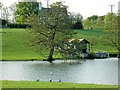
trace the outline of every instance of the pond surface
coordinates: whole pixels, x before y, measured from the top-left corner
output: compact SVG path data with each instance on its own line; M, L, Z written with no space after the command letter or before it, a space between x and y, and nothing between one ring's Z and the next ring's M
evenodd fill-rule
M112 58L108 59L104 59L86 60L81 62L83 63L80 64L74 63L71 65L67 62L68 63L63 63L63 61L55 61L54 64L51 64L45 61L8 61L0 62L0 66L2 66L2 75L0 75L0 79L3 80L26 80L35 81L38 79L41 81L48 81L51 79L56 82L57 82L60 80L63 82L81 83L99 84L103 84L118 85L118 59L116 58Z

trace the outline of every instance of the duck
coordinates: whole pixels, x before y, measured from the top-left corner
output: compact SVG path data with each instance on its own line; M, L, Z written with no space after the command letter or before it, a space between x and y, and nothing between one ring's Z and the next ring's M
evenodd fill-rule
M61 82L61 79L58 81Z
M49 81L52 82L52 79Z
M39 82L39 79L37 79L37 82Z

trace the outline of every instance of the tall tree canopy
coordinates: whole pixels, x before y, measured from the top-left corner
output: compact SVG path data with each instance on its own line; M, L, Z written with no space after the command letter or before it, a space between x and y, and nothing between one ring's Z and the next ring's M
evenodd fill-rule
M3 5L0 1L0 9L1 9Z
M0 1L0 8L1 18L2 20L2 9L3 5Z
M97 20L98 18L98 16L97 15L93 15L93 16L87 18L90 20Z
M83 18L81 14L79 13L70 13L70 17L72 21L72 28L77 29L83 29L83 25L82 24Z
M38 14L38 7L39 3L37 2L18 2L20 3L16 4L16 8L15 12L16 20L17 23L23 23L21 24L26 23L27 18L32 14Z
M92 16L91 16L84 20L83 23L84 29L103 29L104 27L104 16L100 16L94 15Z
M106 31L107 34L106 35L107 40L109 41L110 45L114 46L118 51L118 56L120 59L120 44L119 46L120 35L119 26L120 16L119 16L114 13L108 13L105 17L104 23L104 27Z
M10 17L10 15L9 8L7 7L3 7L2 15L2 19L6 19L5 20L9 21Z
M29 24L30 23L32 27L31 34L31 42L33 46L37 47L37 49L41 52L43 48L43 47L47 49L48 51L48 56L47 60L50 62L54 61L53 60L53 55L55 51L59 51L59 50L64 44L64 42L72 37L73 31L70 30L71 22L71 21L68 16L67 6L63 5L63 3L61 2L56 2L56 3L51 4L49 9L46 9L41 12L39 16L35 15L31 16L29 20Z

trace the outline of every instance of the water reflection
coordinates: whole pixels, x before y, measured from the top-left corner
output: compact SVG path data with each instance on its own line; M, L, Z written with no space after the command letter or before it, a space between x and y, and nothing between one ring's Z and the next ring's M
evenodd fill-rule
M59 61L53 62L55 63L51 65L51 64L47 62L35 61L31 62L33 61L21 62L23 61L15 62L1 62L3 69L2 77L0 77L3 80L32 80L34 81L38 79L41 81L49 81L51 78L53 81L57 81L62 80L62 82L67 82L82 83L86 83L103 84L110 84L117 85L118 83L118 60L116 59L101 59L97 60L98 59L94 60L88 60L84 61L80 64L74 64L70 65L69 63L64 63Z

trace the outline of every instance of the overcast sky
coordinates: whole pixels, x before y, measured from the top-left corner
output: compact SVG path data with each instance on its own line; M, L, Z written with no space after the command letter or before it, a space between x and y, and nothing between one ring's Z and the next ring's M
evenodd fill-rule
M113 8L113 12L117 13L118 9L118 3L120 0L49 0L49 4L52 4L53 2L60 1L64 1L64 4L70 7L67 9L71 12L75 12L75 13L79 12L84 18L84 19L90 16L95 15L101 16L106 14L111 11L109 4L110 5L115 5ZM4 6L8 6L15 2L20 1L22 0L0 0L3 4ZM45 7L47 6L47 0L38 0L42 2L44 8Z

